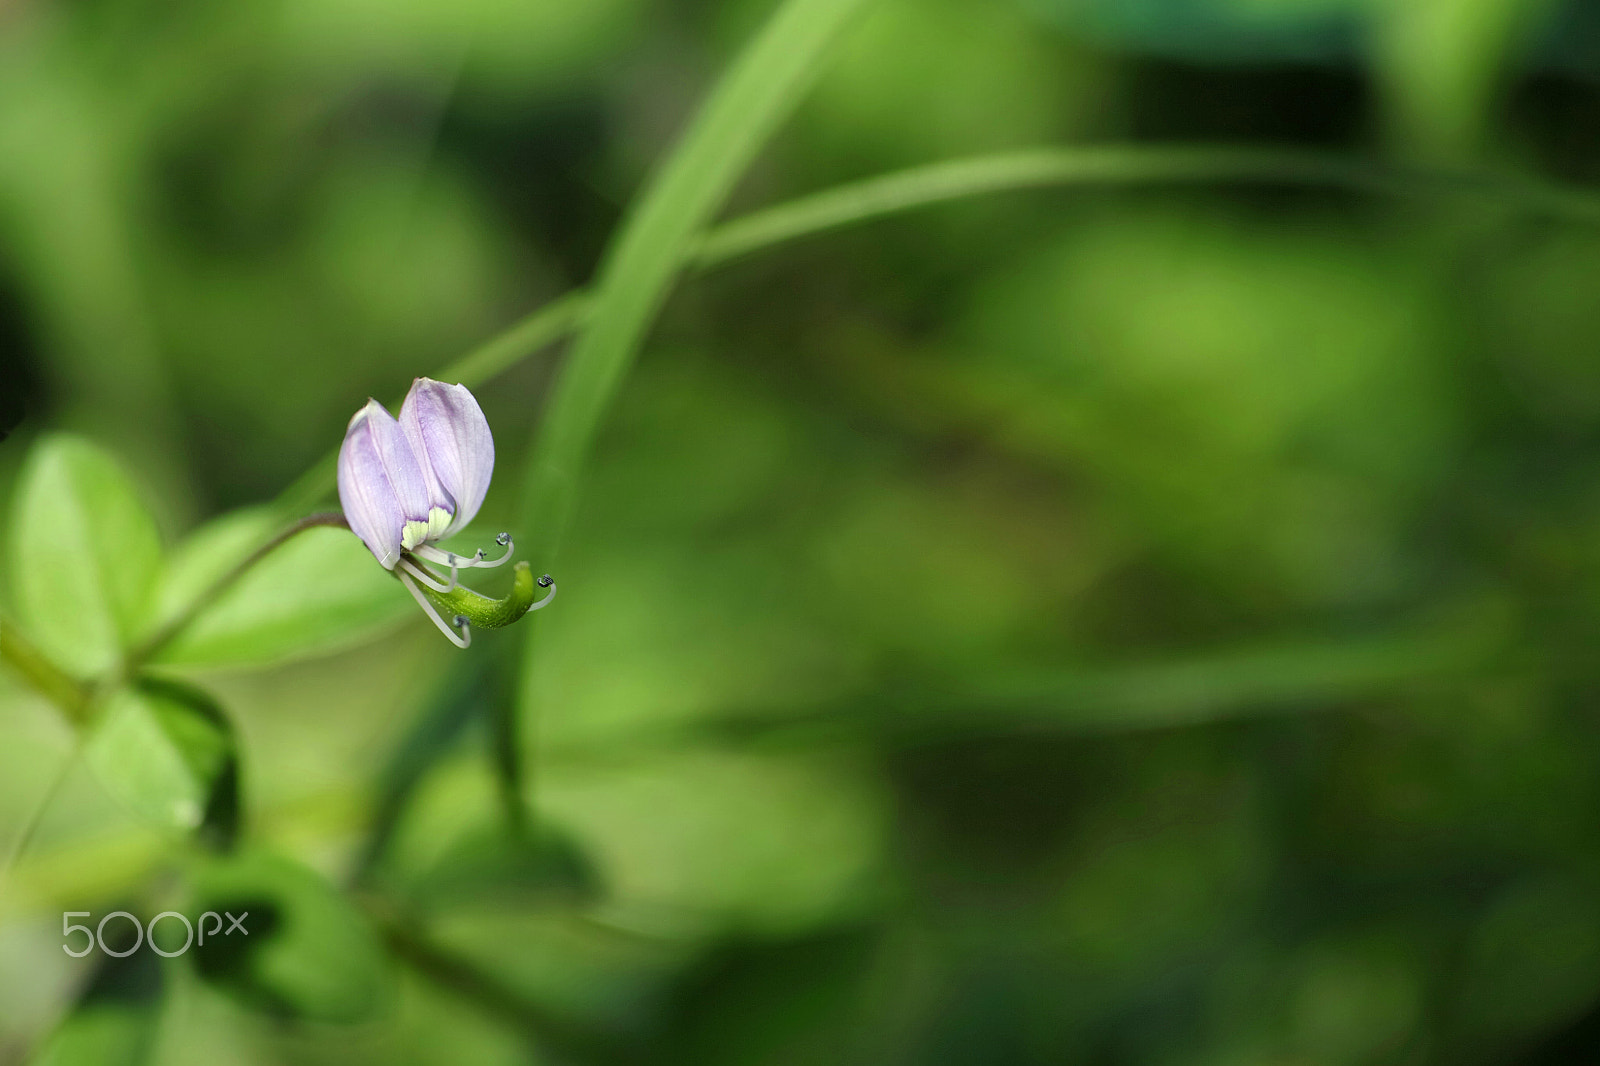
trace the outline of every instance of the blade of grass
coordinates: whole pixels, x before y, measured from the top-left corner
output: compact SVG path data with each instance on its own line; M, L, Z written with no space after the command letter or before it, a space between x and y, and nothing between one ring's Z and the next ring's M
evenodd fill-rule
M561 373L532 449L523 499L522 528L537 539L531 556L536 569L550 569L566 525L579 473L597 429L644 336L684 264L696 233L707 223L771 133L813 81L830 46L850 17L864 6L864 0L785 0L717 85L681 140L629 215L602 262L589 321Z
M996 192L1067 185L1232 184L1329 188L1397 198L1460 196L1496 201L1523 214L1547 216L1600 225L1600 196L1586 190L1569 189L1532 180L1479 171L1397 167L1324 152L1208 146L1101 146L1026 150L934 163L859 181L751 213L709 231L694 250L696 266L709 267L795 239L923 207Z
M628 758L632 752L711 741L740 747L777 748L890 743L915 744L987 737L1030 735L1076 736L1187 728L1280 714L1344 710L1373 704L1425 685L1472 685L1479 669L1494 670L1511 648L1509 635L1490 624L1329 640L1304 640L1232 647L1138 664L983 672L963 678L907 677L820 705L793 708L729 709L695 723L631 735L622 746L610 741L598 758Z
M573 350L556 379L551 400L531 446L522 498L521 527L532 539L531 559L540 571L550 570L571 515L578 478L596 432L649 328L685 264L694 239L719 208L758 151L814 80L835 39L867 0L784 0L717 84L660 170L638 197L602 260L588 316ZM536 720L537 706L530 694L540 629L536 618L525 635L515 717L498 737L501 778L525 795L527 736Z

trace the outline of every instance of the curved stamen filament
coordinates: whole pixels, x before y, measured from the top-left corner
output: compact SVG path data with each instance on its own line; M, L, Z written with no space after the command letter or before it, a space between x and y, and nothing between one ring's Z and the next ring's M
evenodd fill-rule
M540 609L547 605L554 599L557 590L556 585L552 577L547 574L538 579L538 586L550 589L548 593L528 608L529 613Z
M452 552L447 552L430 545L421 545L412 550L412 554L433 563L454 568L491 568L499 566L508 561L514 553L515 547L509 533L500 533L495 542L506 549L502 556L494 559L485 559L482 548L470 557L462 557Z
M466 649L470 644L470 628L465 623L465 619L458 615L455 619L461 624L459 632L444 621L433 605L417 586L408 572L399 572L398 577L429 617L446 637L459 648Z
M447 594L455 590L458 586L457 574L453 566L448 584L444 584L433 574L402 555L397 566L422 584L436 592Z

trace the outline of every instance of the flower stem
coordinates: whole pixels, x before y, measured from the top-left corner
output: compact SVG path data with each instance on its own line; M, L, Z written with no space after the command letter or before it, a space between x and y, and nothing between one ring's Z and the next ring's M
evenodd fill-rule
M7 663L41 695L57 706L76 727L86 724L92 690L89 686L65 673L23 637L14 626L0 621L0 660Z
M524 1033L540 1050L563 1060L606 1064L638 1061L639 1051L548 1008L469 959L452 951L431 937L419 917L373 895L363 897L365 909L396 959L438 988L455 994L485 1013Z
M348 529L348 521L339 512L319 512L296 520L277 533L234 567L220 577L186 607L128 653L124 661L123 676L130 676L142 665L154 657L182 632L202 611L269 554L297 535L309 529L328 526Z

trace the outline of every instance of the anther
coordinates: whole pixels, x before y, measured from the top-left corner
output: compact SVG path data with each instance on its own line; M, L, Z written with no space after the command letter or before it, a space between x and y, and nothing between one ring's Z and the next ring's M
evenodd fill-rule
M550 589L547 594L528 608L528 612L536 611L549 604L557 594L554 579L547 574L538 579L537 583L540 587Z

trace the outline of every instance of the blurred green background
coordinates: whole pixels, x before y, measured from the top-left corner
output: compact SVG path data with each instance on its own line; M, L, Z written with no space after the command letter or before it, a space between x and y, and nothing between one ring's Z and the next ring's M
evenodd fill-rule
M1600 230L1483 198L1219 186L1053 189L979 197L762 252L679 286L604 426L557 571L562 595L537 621L540 665L512 701L520 629L456 652L393 586L382 623L269 669L173 669L217 698L238 730L247 857L214 868L119 805L73 757L73 730L14 674L0 673L0 853L22 850L0 887L0 1062L304 1063L1549 1064L1600 1062ZM111 449L149 502L169 545L212 517L272 498L333 446L367 395L390 398L547 300L588 280L627 208L715 80L772 10L770 0L0 0L0 425L0 499L41 433L69 429ZM840 40L820 80L739 185L730 214L899 167L994 150L1108 142L1294 145L1417 167L1521 172L1576 185L1600 179L1600 4L1555 0L877 0ZM194 890L286 909L271 986L189 960L66 958L56 923L62 910L153 914ZM476 389L496 434L500 466L475 536L515 528L526 452L563 353L558 347ZM495 742L514 702L537 849L501 840Z

